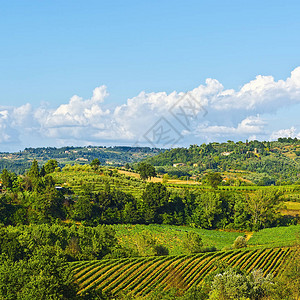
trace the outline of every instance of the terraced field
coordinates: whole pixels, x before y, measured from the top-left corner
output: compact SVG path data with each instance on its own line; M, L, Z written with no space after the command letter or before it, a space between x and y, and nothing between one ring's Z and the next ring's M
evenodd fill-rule
M121 292L130 293L134 295L143 296L149 294L154 290L159 288L168 289L173 287L184 290L188 290L191 286L200 284L204 279L207 276L217 269L220 263L233 267L238 267L248 272L257 269L262 269L264 274L273 273L275 277L280 274L285 266L292 260L297 251L295 247L288 247L284 248L256 249L237 250L212 252L186 256L163 256L157 257L117 259L84 262L74 262L71 266L74 275L75 281L79 284L81 293L91 288L101 289L114 294Z

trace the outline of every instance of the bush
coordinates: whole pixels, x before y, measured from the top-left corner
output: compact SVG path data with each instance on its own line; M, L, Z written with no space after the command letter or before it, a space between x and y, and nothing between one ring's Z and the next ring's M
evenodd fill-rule
M187 252L191 254L194 253L198 253L202 252L203 248L202 249L203 244L202 239L197 233L190 231L192 232L187 232L185 237L183 241L184 247L187 251Z
M268 296L273 292L274 286L274 281L272 275L268 274L265 278L262 270L254 270L248 275L240 274L231 269L219 274L214 277L209 295L209 300L218 300L237 299L241 300L252 299L258 300L263 299L269 299Z
M238 249L242 248L247 247L247 242L245 238L246 237L240 236L238 236L235 240L233 244L233 247L234 249Z

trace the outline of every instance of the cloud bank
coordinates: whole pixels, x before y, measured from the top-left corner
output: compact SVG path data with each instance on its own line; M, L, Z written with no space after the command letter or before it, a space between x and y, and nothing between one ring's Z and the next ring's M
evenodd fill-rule
M20 149L30 146L95 145L111 143L133 145L137 143L143 145L171 147L175 141L184 145L213 141L256 139L276 139L282 136L300 137L294 124L288 129L269 131L273 124L268 124L264 118L264 114L277 113L280 109L300 104L300 66L292 71L290 76L285 80L275 81L273 77L259 75L253 80L242 86L239 90L227 89L217 80L208 78L205 83L186 93L175 91L169 94L164 92L152 93L143 92L110 110L105 108L105 100L109 96L106 86L103 85L95 88L90 99L84 99L76 95L72 96L66 103L54 108L44 104L36 108L28 103L18 107L0 106L0 152L9 149Z

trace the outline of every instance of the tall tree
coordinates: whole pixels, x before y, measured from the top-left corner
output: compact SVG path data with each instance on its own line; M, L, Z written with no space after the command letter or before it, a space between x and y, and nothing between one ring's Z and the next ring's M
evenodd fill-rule
M137 167L137 171L138 171L142 180L147 180L148 178L152 179L151 178L156 176L156 172L154 167L150 164L148 163L142 162L140 163L139 163Z
M280 194L277 190L271 189L260 189L254 193L247 196L247 201L246 210L250 213L253 224L253 230L257 230L261 228L269 226L275 220L277 215L279 214L278 211L280 204Z
M3 186L7 189L11 189L12 187L12 183L13 183L11 174L7 169L3 169L1 176Z
M216 172L212 172L208 173L205 177L205 179L210 186L215 189L219 186L218 185L222 182L222 175L221 177L220 173Z
M54 159L50 159L44 166L44 167L46 174L48 174L54 172L55 170L58 166L58 162Z
M27 174L31 179L37 179L39 176L39 168L38 163L36 159L34 159L30 169L29 170Z
M148 223L161 223L161 220L159 215L164 213L167 207L167 206L169 199L169 193L166 188L165 186L160 183L152 183L152 182L147 185L145 190L142 195L142 197L145 213L145 221Z

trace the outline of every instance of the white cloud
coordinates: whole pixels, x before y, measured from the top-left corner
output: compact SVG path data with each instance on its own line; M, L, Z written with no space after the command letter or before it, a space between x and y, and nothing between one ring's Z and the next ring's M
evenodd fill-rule
M291 128L287 129L283 129L276 131L273 132L270 137L270 140L276 140L281 137L284 137L289 138L287 137L295 138L299 138L300 140L300 132L297 132L296 128L292 126Z
M4 111L0 111L0 143L4 143L9 141L10 139L10 137L8 133L7 132L7 127L8 111L6 110L2 110Z
M39 107L35 112L34 117L39 122L41 133L48 137L57 138L93 139L100 134L96 131L107 129L107 118L111 111L102 109L101 106L108 94L105 86L101 86L94 89L92 98L86 100L76 95L72 96L67 104L63 104L55 109L50 109L47 107Z
M1 145L23 141L24 146L33 139L40 140L40 146L50 144L62 145L64 143L90 144L104 143L108 141L122 141L133 145L138 139L141 143L144 135L163 116L173 127L186 137L182 143L200 143L204 141L254 138L274 139L280 136L299 136L295 128L286 129L271 133L267 130L267 126L272 128L272 124L267 124L264 120L264 114L275 112L282 108L300 103L300 66L291 72L291 76L285 80L275 81L273 77L259 75L253 80L247 83L238 90L226 89L218 80L208 78L204 84L186 93L173 91L170 95L164 92L152 93L142 92L125 103L117 106L111 111L105 108L105 100L109 95L105 86L96 87L90 99L84 99L76 95L72 96L69 101L57 107L53 108L48 105L42 105L35 109L28 103L18 107L0 107L0 139ZM187 115L194 115L185 125L183 121L187 120ZM186 115L179 114L184 111Z
M214 125L210 126L209 123L200 124L197 128L195 132L196 136L205 138L205 140L214 141L220 140L220 138L224 140L234 137L238 138L242 137L246 139L247 138L253 137L253 134L257 134L260 135L264 134L264 130L265 122L258 116L249 116L243 120L235 127L229 127L222 125Z
M7 109L3 109L5 110L0 110L0 146L4 148L5 148L6 144L11 144L19 142L18 135L18 131L11 126L12 122L13 124L13 120L11 117L10 111Z

